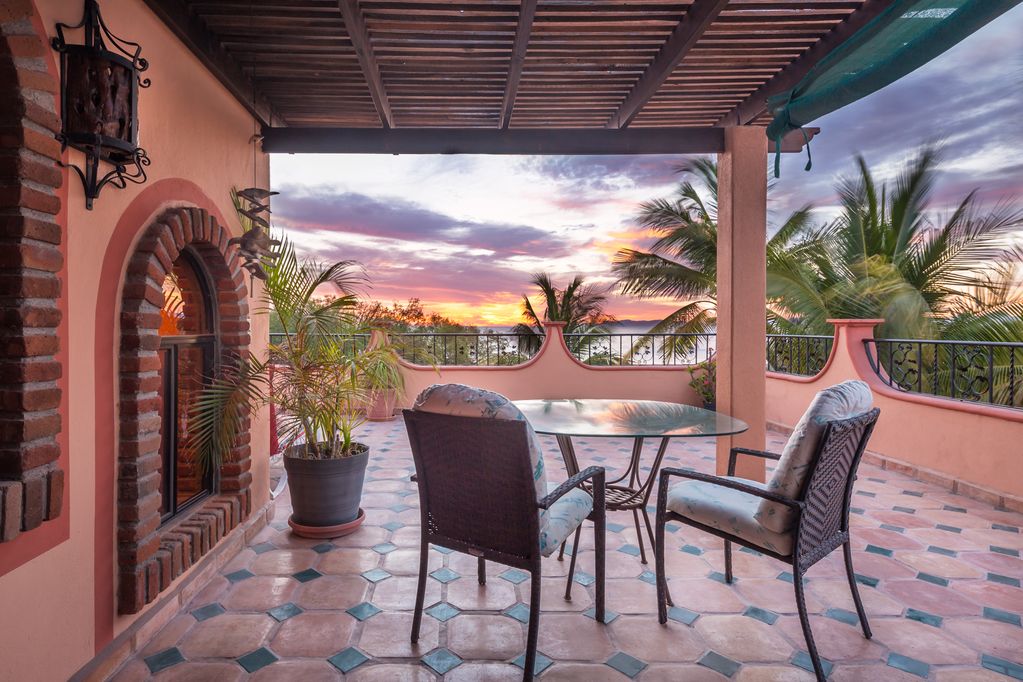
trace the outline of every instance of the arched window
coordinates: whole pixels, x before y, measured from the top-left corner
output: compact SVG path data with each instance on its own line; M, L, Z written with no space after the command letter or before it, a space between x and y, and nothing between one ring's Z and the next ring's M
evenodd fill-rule
M181 253L163 282L164 301L159 331L162 386L162 419L161 518L164 523L213 492L215 482L212 473L205 473L188 445L187 436L191 406L204 384L213 373L216 342L215 308L211 293L213 288L198 258L187 247Z

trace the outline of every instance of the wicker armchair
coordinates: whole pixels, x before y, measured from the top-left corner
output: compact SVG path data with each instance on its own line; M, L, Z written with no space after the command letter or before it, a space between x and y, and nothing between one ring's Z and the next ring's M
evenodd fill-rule
M528 571L531 575L530 608L523 680L533 680L540 612L541 556L550 556L574 530L577 544L582 521L555 530L541 528L541 515L547 515L573 497L585 496L589 513L584 517L594 521L596 561L596 620L604 621L604 590L605 476L603 468L590 467L575 475L538 500L534 465L530 459L532 432L526 421L489 417L472 417L405 409L404 417L415 463L422 518L422 537L418 587L411 638L417 642L424 603L429 545L434 544L478 557L478 580L481 585L486 583L485 561L489 560ZM574 573L576 549L572 555L565 595L569 600ZM583 482L593 495L583 492Z
M824 420L816 419L817 437L801 445L813 453L802 469L801 481L783 466L791 457L792 440L805 433L804 422L814 422L813 407L797 427L784 455L742 448L731 449L726 478L681 469L665 468L660 473L656 523L656 572L659 622L667 623L667 607L672 604L665 573L664 541L665 523L676 520L724 539L726 582L733 582L731 544L736 543L792 565L796 604L804 636L817 679L823 681L825 676L809 623L803 588L803 576L808 569L840 546L843 550L848 580L863 633L869 640L871 633L859 594L853 568L849 535L849 505L856 470L879 414L876 408L844 418ZM780 461L770 485L733 477L738 454ZM779 487L794 485L797 491L792 494L778 492ZM684 483L669 487L675 477L689 479Z

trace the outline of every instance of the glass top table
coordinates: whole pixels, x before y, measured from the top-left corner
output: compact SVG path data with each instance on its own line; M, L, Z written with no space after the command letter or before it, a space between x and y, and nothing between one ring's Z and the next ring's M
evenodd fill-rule
M741 433L749 428L745 422L722 413L684 404L644 400L588 399L563 399L559 400L523 400L514 402L537 433L556 436L569 477L581 470L572 441L572 437L609 437L632 438L634 442L629 465L623 474L607 482L606 507L608 511L633 511L642 563L647 563L639 516L642 511L651 545L655 543L652 527L646 508L658 472L671 437L711 437ZM642 448L645 438L661 438L660 443L648 474L641 477Z

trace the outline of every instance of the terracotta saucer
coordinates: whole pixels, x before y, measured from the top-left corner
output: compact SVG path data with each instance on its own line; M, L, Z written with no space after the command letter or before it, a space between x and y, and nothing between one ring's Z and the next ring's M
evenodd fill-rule
M361 526L365 519L365 514L362 508L360 508L357 517L352 521L347 523L327 526L309 526L297 523L293 517L289 517L288 523L294 533L302 537L319 539L338 538L353 533Z

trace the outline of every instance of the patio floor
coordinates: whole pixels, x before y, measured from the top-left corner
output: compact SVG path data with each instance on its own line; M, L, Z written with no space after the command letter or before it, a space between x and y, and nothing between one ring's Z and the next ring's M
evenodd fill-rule
M299 539L286 530L290 507L286 495L279 500L275 519L139 655L124 665L114 679L235 680L311 680L330 679L381 680L516 680L522 675L513 662L524 651L529 584L527 575L490 563L487 586L477 585L474 557L432 551L422 637L417 647L409 643L418 562L419 516L415 487L408 481L413 466L402 421L364 425L359 438L373 449L363 500L368 520L358 533L332 542ZM855 489L853 523L854 562L874 637L865 641L856 623L839 550L808 572L808 606L821 655L833 665L832 680L990 680L1023 679L1023 558L1023 515L1003 511L887 470L864 464ZM631 514L608 516L607 603L614 621L602 626L586 614L592 605L593 535L587 522L572 603L562 599L568 561L545 560L539 645L544 680L757 680L812 680L811 675L790 662L808 666L787 566L745 550L735 554L736 583L724 585L721 541L691 529L669 525L667 563L676 608L667 626L657 624L652 568L641 564ZM577 439L579 461L621 469L628 461L630 443L623 440ZM713 471L713 441L675 439L665 463ZM554 439L544 438L544 449L552 481L564 476ZM768 449L780 450L785 438L772 432Z

